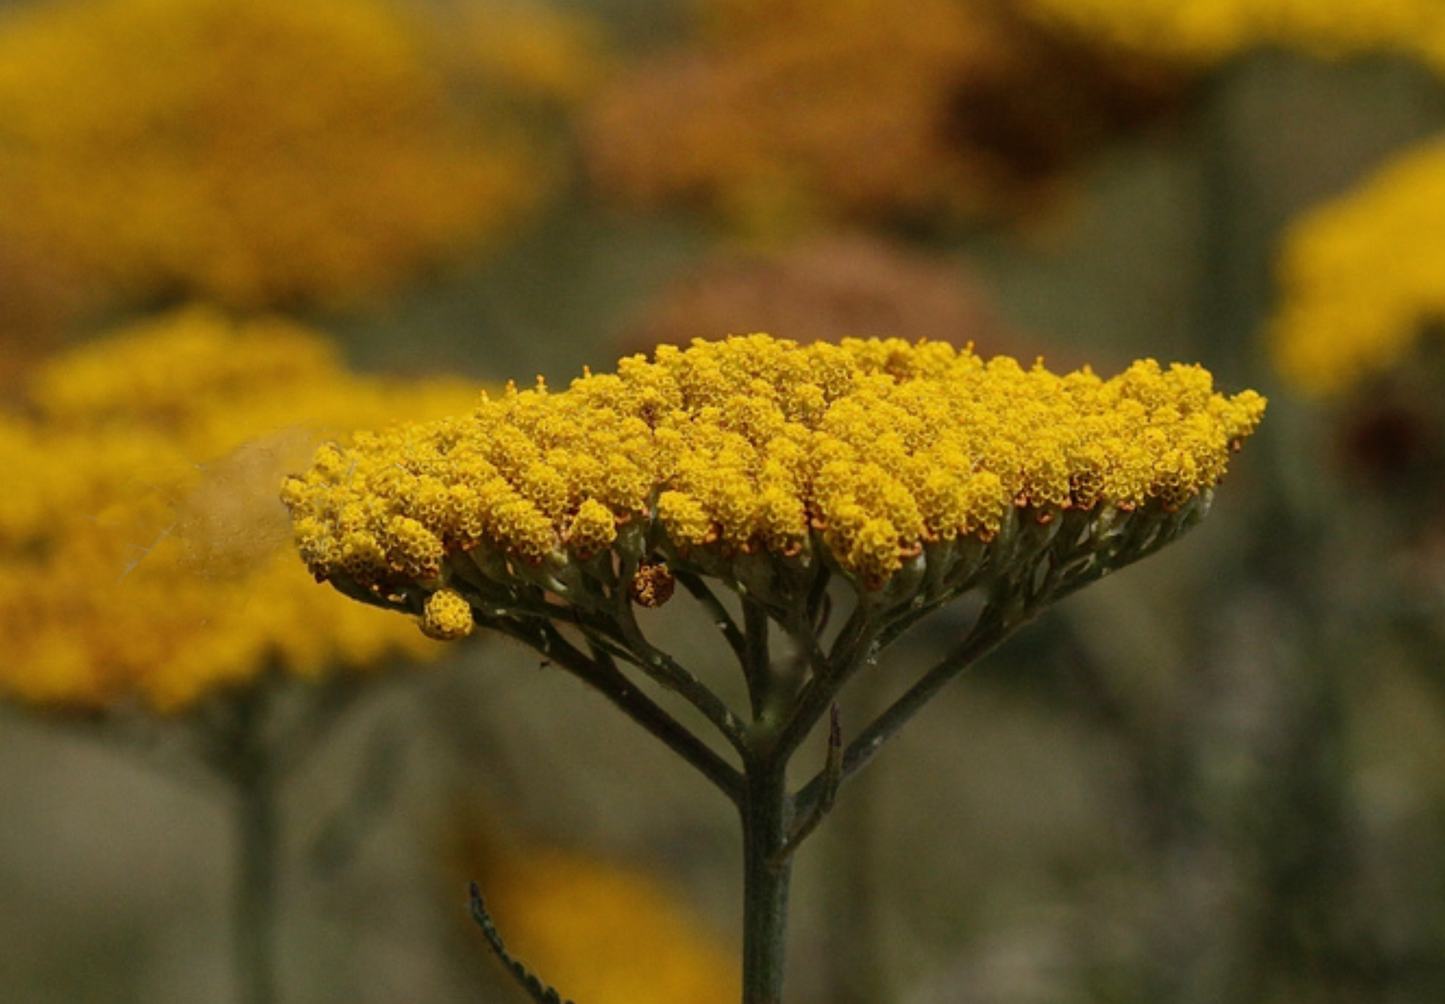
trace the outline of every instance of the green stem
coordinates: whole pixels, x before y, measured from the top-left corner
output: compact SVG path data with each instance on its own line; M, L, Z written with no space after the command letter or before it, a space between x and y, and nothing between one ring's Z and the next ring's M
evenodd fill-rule
M239 1000L244 1004L272 1004L276 999L275 952L278 893L279 821L275 776L261 736L259 698L241 700L231 744L230 762L224 765L236 795L237 866L233 901L236 975Z
M838 693L870 655L880 634L881 626L871 622L862 611L856 609L830 651L825 665L812 667L812 675L791 703L791 713L776 739L777 755L789 757L803 742L837 698Z
M936 664L907 691L897 699L850 743L842 755L840 775L835 782L822 774L807 783L797 795L798 812L809 813L820 798L828 797L830 785L835 793L837 785L850 779L862 769L894 735L950 681L1001 643L1023 620L1002 615L996 608L986 607L969 634L959 646Z
M241 990L240 999L245 1004L271 1004L275 999L274 949L277 888L276 851L278 830L276 808L269 783L263 778L241 794L238 823L240 840L238 879L235 902L237 979Z
M752 715L755 720L765 714L770 690L775 688L769 650L769 624L766 612L761 606L750 602L744 602L745 626L745 643L742 660L742 664L748 690Z
M741 773L725 761L699 738L638 689L620 670L608 652L597 648L589 655L568 642L553 624L542 624L529 631L503 621L500 629L530 645L594 688L629 717L667 745L701 773L735 803L741 802L743 790Z
M676 692L707 718L733 747L742 752L744 725L727 705L692 673L671 656L651 643L643 633L636 619L630 599L623 595L617 604L616 619L622 639L630 650L634 664L666 689Z
M784 978L791 855L784 850L792 807L786 784L786 758L764 758L748 763L746 787L741 813L744 843L744 873L743 1004L781 1004Z

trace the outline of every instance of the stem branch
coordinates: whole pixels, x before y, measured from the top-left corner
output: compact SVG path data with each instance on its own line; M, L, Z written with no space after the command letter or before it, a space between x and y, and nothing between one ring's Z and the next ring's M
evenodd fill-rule
M734 748L741 753L744 746L744 726L737 716L717 695L670 655L655 646L646 638L637 622L629 599L624 595L617 605L616 620L622 638L635 657L634 663L644 672L665 688L677 692L715 726Z
M715 625L720 631L740 663L746 663L746 643L742 632L723 603L700 576L686 571L676 571L674 575L687 591L704 606Z
M861 770L901 728L951 680L995 647L1027 618L1007 617L994 606L984 608L971 631L960 645L937 663L906 692L896 700L852 741L843 752L841 770L837 777L830 777L827 769L807 783L798 795L798 812L807 817L820 801L830 799L836 794L837 787Z
M530 633L512 622L502 621L497 625L507 633L525 642L597 690L625 714L670 748L696 769L735 804L741 804L744 787L742 774L693 733L652 700L621 672L611 655L604 649L594 645L590 656L570 643L551 622L542 622Z

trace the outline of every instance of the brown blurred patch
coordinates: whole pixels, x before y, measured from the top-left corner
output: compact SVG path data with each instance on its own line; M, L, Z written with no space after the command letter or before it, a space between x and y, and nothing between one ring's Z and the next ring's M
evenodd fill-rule
M813 1L711 0L695 40L634 68L598 97L587 114L581 138L590 174L599 190L621 203L642 207L682 204L712 211L743 232L772 236L843 221L931 228L951 219L1026 220L1055 202L1065 174L1108 138L1163 116L1184 96L1185 77L1165 63L1100 49L1018 14L1007 0L923 0L907 5L868 0L839 5Z
M0 399L17 400L27 376L35 364L59 346L63 330L81 309L78 280L56 263L0 233Z
M978 4L980 17L992 22L1001 44L990 52L990 58L960 68L952 92L944 102L940 124L943 143L961 155L996 161L993 173L1000 179L1010 179L1022 192L1032 186L1046 184L1113 136L1149 125L1179 106L1187 80L1178 67L1114 49L1101 49L1084 38L1031 20L1006 0Z
M979 281L962 265L914 252L882 239L845 234L808 241L785 251L723 256L686 276L649 306L627 340L626 351L642 351L663 343L686 345L694 338L761 331L802 342L857 337L901 337L913 342L921 338L962 345L973 341L984 354L1019 348L1020 336L1008 328Z

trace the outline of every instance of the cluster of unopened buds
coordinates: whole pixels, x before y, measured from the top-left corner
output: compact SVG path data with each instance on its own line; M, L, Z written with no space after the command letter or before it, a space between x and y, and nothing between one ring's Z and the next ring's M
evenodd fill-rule
M1265 402L1251 391L1229 398L1214 393L1203 369L1141 362L1107 382L1086 370L1063 376L935 343L863 341L808 346L754 335L624 360L617 375L586 375L561 395L539 388L483 400L471 415L360 435L352 448L323 447L311 471L286 485L302 556L317 576L360 598L418 614L428 634L460 638L477 622L556 613L554 601L607 618L622 600L654 607L668 600L676 574L713 579L794 629L821 581L836 573L854 584L860 602L884 621L918 614L986 582L1005 581L1030 606L1150 552L1204 516L1230 453L1256 426Z

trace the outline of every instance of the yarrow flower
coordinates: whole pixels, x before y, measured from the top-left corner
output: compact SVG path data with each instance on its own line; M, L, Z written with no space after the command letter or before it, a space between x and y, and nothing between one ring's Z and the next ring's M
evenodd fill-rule
M513 30L536 52L544 52L554 26L515 16L494 29L491 48L459 46L418 8L380 0L54 0L7 8L0 20L0 236L23 252L62 263L87 284L122 300L193 296L243 309L348 304L396 287L420 270L495 239L538 203L552 169L528 123L497 97L517 76L510 65L497 65ZM526 88L529 95L550 86L544 79Z
M357 434L351 446L323 445L309 470L283 485L300 554L315 576L363 602L412 613L432 637L459 637L484 626L519 639L592 686L698 770L738 807L744 835L743 999L751 1004L780 1001L791 855L828 812L840 787L944 684L1046 604L1169 543L1204 516L1232 452L1258 426L1266 401L1251 391L1224 397L1202 368L1142 361L1107 381L1087 369L1064 375L940 343L853 339L806 345L756 334L625 358L613 374L585 374L564 391L514 388L458 417ZM846 735L837 700L845 684L928 612L970 590L984 599L961 643L872 721ZM675 603L679 585L705 612L742 670L749 707L736 709L679 658L650 639L636 611ZM725 756L636 684L639 671L688 704L728 743ZM790 790L788 763L825 715L829 720L825 766L802 788ZM539 1000L538 981L509 956L478 894L472 910L492 947Z
M564 392L513 389L464 416L360 435L351 449L324 446L310 471L285 485L301 554L314 574L374 600L421 613L438 596L468 596L483 618L504 612L514 591L540 588L585 608L604 603L618 573L630 582L648 561L715 577L781 613L809 570L822 562L853 581L870 602L932 605L1025 557L1054 553L1059 568L1077 576L1126 552L1157 546L1203 516L1232 449L1254 430L1265 402L1252 392L1224 398L1201 368L1141 362L1109 381L1086 370L1062 376L1003 357L986 360L943 343L856 340L806 346L758 335L624 359L615 375L587 374Z
M1396 157L1354 190L1307 212L1288 226L1277 266L1283 295L1269 331L1277 368L1295 387L1315 395L1337 394L1401 364L1429 323L1445 315L1445 282L1440 271L1445 261L1445 140L1435 138Z
M349 374L326 339L297 325L272 319L235 323L208 309L191 309L146 322L60 355L34 374L30 413L0 416L0 458L19 476L0 499L0 693L42 709L98 711L134 705L162 713L183 713L207 694L255 683L275 671L306 679L426 654L436 647L394 619L318 591L294 562L276 560L289 535L289 520L274 494L283 472L308 453L322 432L378 419L403 407L440 415L470 403L475 391L456 382L388 381Z

